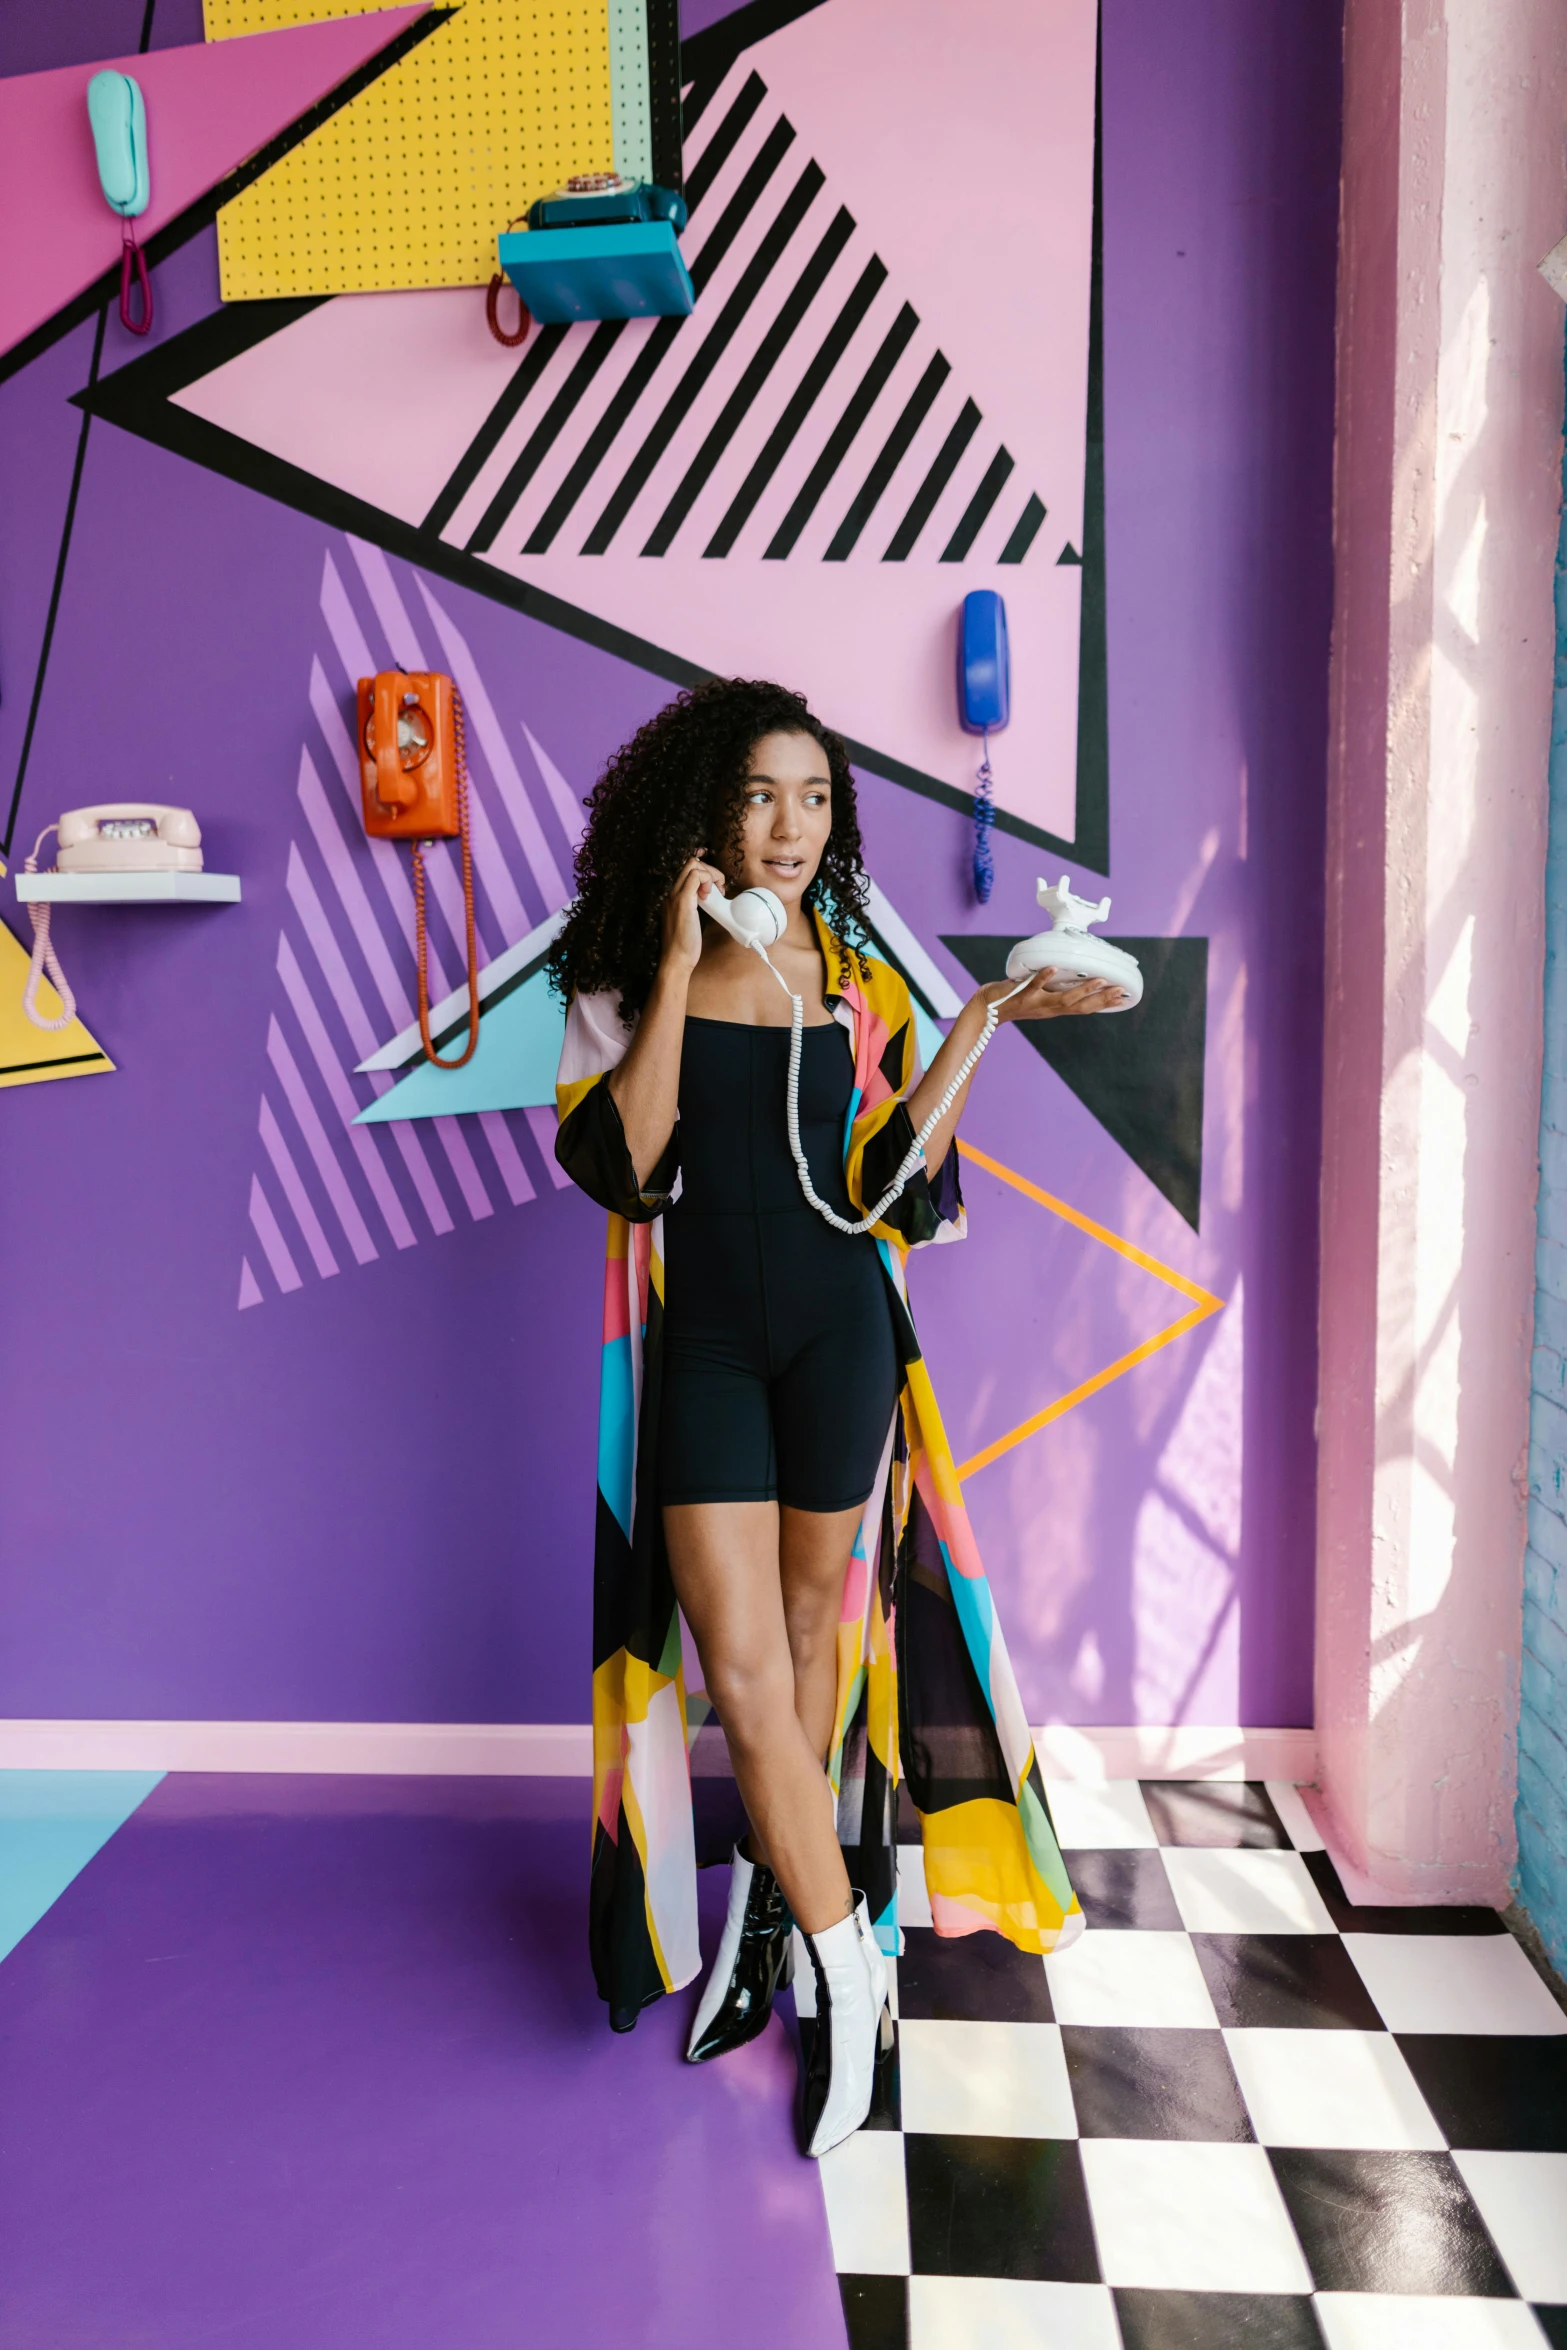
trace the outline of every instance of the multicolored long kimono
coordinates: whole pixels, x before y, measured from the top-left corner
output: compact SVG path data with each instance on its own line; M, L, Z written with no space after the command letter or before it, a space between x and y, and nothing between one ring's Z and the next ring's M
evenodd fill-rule
M1051 1828L1034 1748L907 1303L904 1266L909 1249L965 1236L956 1151L949 1151L934 1181L920 1171L874 1233L890 1292L902 1383L879 1477L853 1548L839 1625L837 1722L828 1765L850 1880L866 1896L882 1948L898 1949L895 1806L901 1776L919 1813L933 1924L945 1936L995 1927L1023 1950L1046 1953L1075 1939L1084 1924ZM679 1126L662 1161L639 1187L606 1077L631 1042L612 993L572 999L557 1082L559 1163L609 1214L604 1302L593 1625L594 1826L589 1933L596 1981L617 2029L630 2029L642 2007L699 1972L695 1858L680 1625L655 1487L665 1281L662 1215L679 1195ZM831 1013L852 1038L855 1075L845 1133L845 1179L858 1212L882 1196L914 1137L905 1100L919 1076L911 1003L903 979L879 960L841 984L839 944L818 917Z

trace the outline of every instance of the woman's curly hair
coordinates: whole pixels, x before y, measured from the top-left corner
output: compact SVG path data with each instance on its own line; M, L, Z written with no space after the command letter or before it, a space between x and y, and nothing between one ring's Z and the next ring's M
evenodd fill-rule
M677 696L614 755L586 801L590 822L573 860L576 897L546 962L552 984L563 1000L575 992L618 991L622 1018L631 1021L649 997L660 959L664 903L686 861L701 852L729 874L736 872L745 811L741 783L753 745L770 732L808 734L826 754L831 780L831 831L804 902L821 910L840 942L840 981L847 986L854 964L863 969L867 889L852 772L842 740L815 717L801 697L775 683L716 679Z

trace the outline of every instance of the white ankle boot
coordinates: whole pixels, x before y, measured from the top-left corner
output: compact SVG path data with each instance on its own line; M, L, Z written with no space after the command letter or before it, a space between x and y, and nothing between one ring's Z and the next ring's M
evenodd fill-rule
M776 1990L791 1979L793 1964L790 1914L770 1868L751 1862L736 1844L732 1858L728 1909L720 1944L695 2015L686 2051L688 2062L702 2062L747 2044L766 2028Z
M801 2144L806 2154L818 2158L862 2126L871 2106L878 2055L890 2052L892 2042L886 1966L872 1934L865 1898L861 1896L852 1915L818 1934L799 1934L809 1961L815 1996L815 2026L801 2088Z

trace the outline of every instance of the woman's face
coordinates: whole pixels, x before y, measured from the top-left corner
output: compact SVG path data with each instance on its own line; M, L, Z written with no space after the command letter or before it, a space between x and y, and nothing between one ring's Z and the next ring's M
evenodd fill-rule
M731 875L733 888L765 887L792 909L815 876L829 836L832 818L830 773L826 754L810 734L773 731L754 743L742 773L743 823L738 852L739 872Z

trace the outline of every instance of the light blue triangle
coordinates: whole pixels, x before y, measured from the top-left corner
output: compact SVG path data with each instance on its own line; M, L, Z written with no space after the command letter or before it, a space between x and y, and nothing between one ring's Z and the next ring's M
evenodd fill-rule
M159 1783L164 1773L140 1771L0 1770L0 1959L9 1954Z
M549 986L548 974L541 969L492 1007L481 1011L480 1041L473 1059L460 1071L444 1071L422 1060L394 1087L361 1113L355 1123L385 1122L491 1110L554 1107L556 1077L564 1036L564 1010ZM439 1048L449 1058L461 1049L467 1030L463 1029Z

